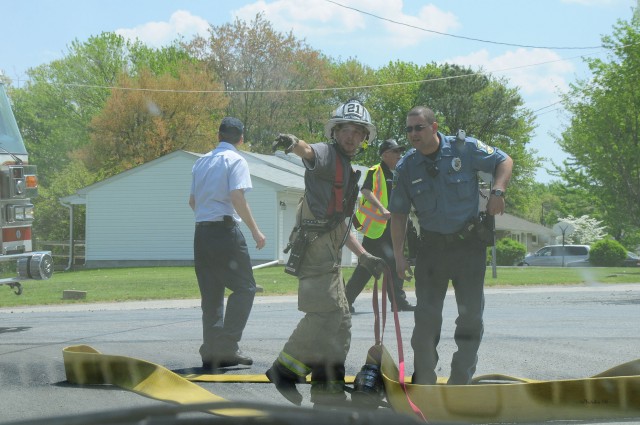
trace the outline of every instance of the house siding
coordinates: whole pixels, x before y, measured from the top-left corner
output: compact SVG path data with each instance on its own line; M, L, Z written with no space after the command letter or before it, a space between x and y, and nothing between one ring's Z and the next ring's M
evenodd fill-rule
M92 262L115 261L129 262L136 261L193 261L193 214L188 205L190 185L190 171L196 157L185 153L165 160L142 166L108 180L108 184L100 185L87 193L86 242L86 261L88 267Z
M87 268L124 266L171 265L193 265L194 216L188 204L191 181L191 168L200 155L178 151L118 175L86 189L86 241L85 264ZM275 219L280 211L276 184L252 176L253 189L247 192L246 196L255 220L267 239L265 248L258 250L247 226L242 222L240 226L246 239L250 257L255 264L278 258L278 223Z

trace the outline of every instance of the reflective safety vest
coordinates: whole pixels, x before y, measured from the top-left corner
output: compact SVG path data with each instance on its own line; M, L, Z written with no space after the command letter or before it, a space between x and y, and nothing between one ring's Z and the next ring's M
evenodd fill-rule
M387 224L387 220L383 216L380 211L363 196L362 196L359 203L358 208L355 215L360 225L357 229L366 236L371 239L377 239L383 234ZM373 182L372 193L378 199L382 205L386 208L388 204L387 186L381 164L376 164L369 169L373 171Z

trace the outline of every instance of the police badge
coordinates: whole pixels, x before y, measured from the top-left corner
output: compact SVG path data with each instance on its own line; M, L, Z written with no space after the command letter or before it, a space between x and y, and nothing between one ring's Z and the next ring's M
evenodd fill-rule
M451 165L454 171L459 172L462 166L461 159L458 157L454 157L451 163Z

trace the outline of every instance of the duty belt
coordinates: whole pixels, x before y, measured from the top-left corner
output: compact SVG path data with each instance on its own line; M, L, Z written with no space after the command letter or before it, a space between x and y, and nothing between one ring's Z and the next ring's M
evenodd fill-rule
M464 231L461 231L449 234L444 234L436 232L426 230L421 227L420 234L420 239L423 243L428 240L443 242L448 244L463 241L469 238L465 236Z

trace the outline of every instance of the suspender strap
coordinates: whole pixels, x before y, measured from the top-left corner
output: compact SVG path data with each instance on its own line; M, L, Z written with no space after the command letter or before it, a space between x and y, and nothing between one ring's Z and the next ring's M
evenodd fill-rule
M332 194L331 199L328 206L327 213L328 218L335 213L343 213L344 187L344 171L342 163L340 159L340 155L336 152L336 168Z

